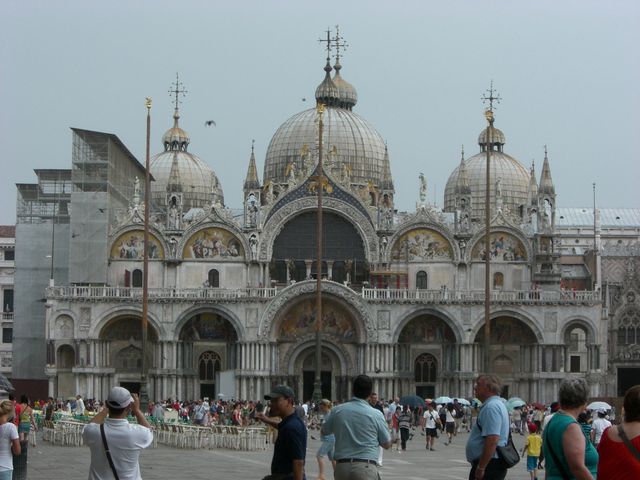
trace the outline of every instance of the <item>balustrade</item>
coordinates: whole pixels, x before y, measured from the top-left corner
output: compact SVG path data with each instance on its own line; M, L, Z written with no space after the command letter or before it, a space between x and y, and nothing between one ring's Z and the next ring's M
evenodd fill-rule
M265 300L275 297L277 293L277 288L256 288L225 289L221 288L148 288L149 301L172 300L198 300L223 301L249 299ZM47 288L47 298L53 299L76 300L125 300L142 301L142 288L98 286L58 286Z

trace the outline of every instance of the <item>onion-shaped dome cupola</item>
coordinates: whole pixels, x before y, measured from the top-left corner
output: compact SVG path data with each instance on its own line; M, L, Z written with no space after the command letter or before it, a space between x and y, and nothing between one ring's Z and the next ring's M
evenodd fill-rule
M179 126L178 94L185 94L185 90L179 90L180 83L176 79L176 103L173 117L174 123L172 127L166 131L162 138L164 151L154 156L150 163L150 170L155 180L151 185L152 203L157 206L166 206L167 193L182 192L182 206L184 213L193 208L201 208L206 210L214 203L224 204L223 192L216 175L211 167L197 156L188 151L190 140L189 134Z

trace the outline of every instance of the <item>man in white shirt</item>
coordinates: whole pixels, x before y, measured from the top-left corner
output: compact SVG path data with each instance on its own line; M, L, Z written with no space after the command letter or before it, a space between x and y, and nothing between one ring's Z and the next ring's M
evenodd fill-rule
M438 434L437 435L438 424L440 424L440 419L438 413L434 410L434 406L433 402L429 402L427 406L427 410L423 413L423 426L425 430L426 438L426 449L430 451L434 451L434 444Z
M114 468L120 480L141 480L140 470L138 461L141 450L150 446L153 440L153 434L150 430L150 426L140 408L140 402L137 394L131 395L129 391L122 387L113 387L106 401L106 407L92 419L91 423L85 426L83 433L84 444L90 446L91 454L91 462L88 480L109 480L114 478ZM101 433L101 426L104 425L104 434L113 464L112 469L105 453L105 447ZM139 425L128 424L127 418L130 411L135 417Z
M596 448L600 442L602 435L606 429L611 426L611 422L605 418L607 413L603 411L597 411L597 417L592 421L591 439Z
M76 405L75 414L80 416L84 415L85 409L85 405L84 403L81 395L77 395L76 400Z

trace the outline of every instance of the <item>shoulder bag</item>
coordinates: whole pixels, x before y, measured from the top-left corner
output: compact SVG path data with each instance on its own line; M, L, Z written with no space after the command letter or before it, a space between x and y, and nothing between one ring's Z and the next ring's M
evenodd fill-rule
M507 443L505 446L497 446L496 449L498 456L502 461L507 468L511 468L517 464L520 460L520 456L513 442L511 432L509 429L509 435ZM482 428L478 421L476 422L479 429L482 433Z
M113 461L107 442L105 433L104 424L100 424L100 430L103 444L108 462L113 473L115 480L119 480L119 477L115 468Z
M618 433L621 438L626 446L635 458L640 462L640 453L631 442L627 436L622 426L622 424L618 424Z

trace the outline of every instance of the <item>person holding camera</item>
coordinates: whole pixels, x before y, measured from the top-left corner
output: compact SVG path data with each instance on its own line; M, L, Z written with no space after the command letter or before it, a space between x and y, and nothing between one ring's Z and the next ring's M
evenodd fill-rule
M91 461L88 480L97 480L105 478L116 478L141 480L140 470L138 461L141 450L150 446L153 441L153 433L143 413L140 409L140 401L137 394L132 394L126 389L122 387L113 387L110 392L103 408L83 429L83 435L84 443L91 449ZM127 419L129 412L135 417L138 424L130 424Z

